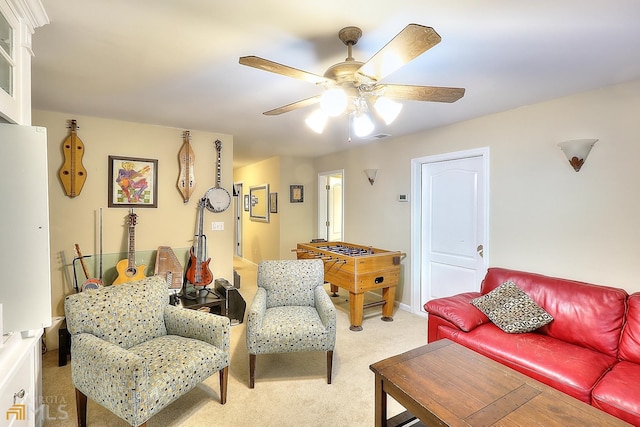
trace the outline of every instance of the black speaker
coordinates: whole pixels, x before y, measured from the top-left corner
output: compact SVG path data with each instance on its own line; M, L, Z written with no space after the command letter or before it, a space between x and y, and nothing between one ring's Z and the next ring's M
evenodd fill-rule
M225 279L215 279L215 292L225 298L226 310L227 316L231 321L232 324L243 323L246 307L246 303L239 292L238 289L231 284Z

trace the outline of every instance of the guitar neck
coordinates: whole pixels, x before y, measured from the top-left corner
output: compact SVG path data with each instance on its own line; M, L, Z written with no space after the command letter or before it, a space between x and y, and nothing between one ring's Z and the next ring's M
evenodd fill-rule
M217 154L217 169L216 184L216 188L220 188L221 176L221 142L220 140L216 140L215 142Z
M129 225L129 237L128 260L128 267L130 268L134 268L135 266L135 226L131 225L130 227Z

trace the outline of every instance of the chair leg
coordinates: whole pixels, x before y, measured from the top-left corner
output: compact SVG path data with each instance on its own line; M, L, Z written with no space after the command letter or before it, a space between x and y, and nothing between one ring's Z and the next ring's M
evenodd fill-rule
M76 401L77 413L78 427L86 427L87 401L87 396L85 395L76 388L75 390L76 394Z
M255 380L255 373L256 355L254 354L249 354L249 386L252 390L254 388Z
M332 367L333 351L328 351L327 354L327 383L331 385L332 375Z
M224 405L226 402L227 395L228 373L228 366L219 371L220 389L220 403Z

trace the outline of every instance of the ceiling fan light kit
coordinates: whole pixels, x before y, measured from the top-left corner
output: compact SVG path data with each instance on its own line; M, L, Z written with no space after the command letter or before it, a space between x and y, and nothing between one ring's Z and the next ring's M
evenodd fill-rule
M325 89L322 95L309 98L267 111L264 115L279 115L296 109L318 104L320 108L311 113L304 121L315 133L322 133L329 117L336 117L348 113L355 136L362 137L369 135L375 128L371 110L388 125L396 119L402 110L403 105L393 100L407 100L454 103L464 95L465 89L461 88L383 84L378 82L440 42L441 38L431 27L415 24L410 24L365 63L357 61L352 57L352 48L363 34L360 28L351 26L341 29L338 34L339 39L347 46L348 56L344 61L333 65L321 76L254 56L246 56L239 59L240 64L282 75L323 85Z

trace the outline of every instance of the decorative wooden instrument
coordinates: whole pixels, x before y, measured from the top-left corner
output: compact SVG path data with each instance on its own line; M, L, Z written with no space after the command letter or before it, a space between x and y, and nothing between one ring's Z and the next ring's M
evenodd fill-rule
M203 226L204 208L207 201L206 198L202 198L199 203L199 220L198 233L196 237L196 241L197 247L194 254L194 247L192 246L190 250L190 257L187 269L186 276L187 280L195 286L208 286L213 280L213 274L209 268L209 264L212 258L204 259L206 256L205 240L206 238L203 233Z
M81 286L81 290L83 291L91 289L96 289L102 286L102 282L100 279L91 277L84 262L84 258L81 252L78 244L76 242L75 247L76 255L80 260L81 266L84 273L86 279Z
M135 226L137 221L137 217L132 208L130 211L128 218L128 229L129 239L128 258L121 260L116 264L116 268L118 275L112 285L116 285L132 281L142 279L145 277L145 271L146 267L145 265L137 266L135 264Z
M178 188L182 195L185 204L189 202L190 197L195 189L195 179L194 168L195 156L190 144L190 131L183 131L183 144L179 152L179 157L180 171L177 184Z
M66 195L72 198L79 195L86 180L87 172L82 163L82 159L85 151L83 143L77 135L77 124L75 118L70 124L71 134L65 140L62 147L65 160L59 171L59 176L64 188Z
M229 192L220 186L221 174L221 148L222 144L220 140L216 140L215 143L217 154L217 174L215 187L208 190L205 197L207 202L207 209L215 213L219 213L224 211L229 207L231 200Z
M174 252L170 246L159 246L157 250L154 274L157 275L164 276L166 280L169 289L179 289L182 287L183 269Z

